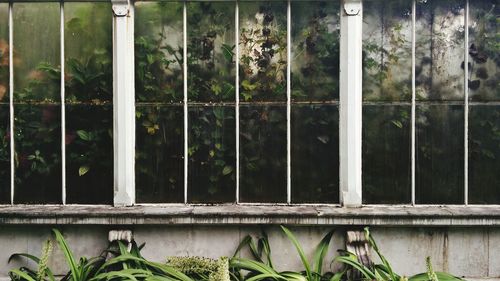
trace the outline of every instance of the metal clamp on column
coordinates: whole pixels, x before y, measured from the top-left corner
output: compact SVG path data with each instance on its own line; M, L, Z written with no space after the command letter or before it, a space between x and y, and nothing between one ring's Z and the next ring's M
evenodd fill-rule
M111 0L113 13L115 17L124 17L129 15L130 7L130 2L127 0Z

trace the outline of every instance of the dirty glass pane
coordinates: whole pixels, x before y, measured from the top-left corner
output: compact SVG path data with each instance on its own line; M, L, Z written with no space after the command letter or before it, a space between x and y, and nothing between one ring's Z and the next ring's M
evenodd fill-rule
M240 196L241 202L254 202L265 203L270 202L274 203L281 202L286 202L287 198L286 191L286 184L287 180L286 171L286 106L242 106L240 110Z
M183 48L183 4L180 2L136 2L135 7L135 89L137 102L182 102L183 98L183 72L182 68Z
M10 120L9 113L10 115L8 101L9 103L9 45L8 40L9 36L8 29L8 3L0 3L0 204L10 203L10 141L9 124Z
M416 202L420 204L464 204L464 107L460 105L417 105L416 112Z
M14 201L19 204L28 203L40 204L51 203L61 203L61 180L62 176L61 159L61 121L60 114L61 110L59 105L35 105L17 104L15 110L16 117L14 126L15 130L16 165L15 174L15 196Z
M239 4L240 18L240 62L240 101L286 101L286 82L287 54L286 50L287 32L287 7L286 2L276 1L270 1L266 2L242 2Z
M38 101L51 102L60 101L60 3L14 3L13 8L15 59L16 63L14 64L15 100L25 102Z
M184 185L183 181L184 169L183 150L184 152L183 136L183 110L182 106L148 105L136 105L136 112L136 194L137 202L142 203L179 203L184 202Z
M500 106L496 105L475 105L469 107L469 202L473 204L500 204L500 179L499 166L500 160Z
M64 5L65 11L65 91L66 103L85 103L100 104L104 102L112 102L112 66L112 21L111 4L107 3L73 3L69 2Z
M65 80L66 124L66 193L67 203L100 204L111 204L113 193L113 155L112 132L113 127L112 98L112 32L111 28L112 18L110 11L111 7L109 3L75 3L67 2L65 6Z
M235 32L234 28L235 18L235 6L234 2L189 2L187 6L188 54L188 96L190 101L208 102L227 101L235 101Z
M500 39L499 31L500 5L498 0L479 0L475 1L470 1L469 38L469 98L474 101L491 100L500 101L500 96L499 84L500 82Z
M364 1L363 23L363 100L375 101L411 100L412 74L412 22L411 17L412 5L412 1L408 0L397 0L383 1L372 0L368 1Z
M9 41L8 8L8 3L0 3L0 103L9 103Z
M464 70L462 66L464 59L464 37L465 33L464 22L464 14L465 0L427 0L425 1L417 1L416 30L416 98L419 100L463 100L464 94Z
M303 2L291 2L292 22L292 60L291 65L292 83L292 101L308 101L331 100L338 99L339 77L339 1Z
M104 106L100 105L72 105L66 107L66 134L65 138L66 146L66 194L67 202L71 204L77 203L84 204L112 204L113 200L113 142L112 138L113 132L113 113L111 105Z
M292 202L297 203L337 203L339 191L339 123L338 106L334 105L293 105L291 113L291 122L292 126L291 131L292 198Z
M6 104L0 104L0 204L5 204L10 203L11 178L10 171L11 173L10 160L10 144L9 111L9 106Z
M363 110L363 166L362 176L363 184L363 203L372 204L402 204L411 202L411 142L410 138L411 114L411 106L407 105L397 105L382 104L378 105L364 105Z
M236 156L235 111L234 107L210 106L194 106L189 109L189 158L188 201L194 203L209 203L234 202L236 197L235 191L236 183Z

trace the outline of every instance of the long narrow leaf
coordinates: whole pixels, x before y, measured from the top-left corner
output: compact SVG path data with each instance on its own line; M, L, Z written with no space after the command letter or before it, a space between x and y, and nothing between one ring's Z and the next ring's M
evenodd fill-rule
M308 279L312 281L313 277L311 273L311 269L304 252L298 241L290 230L283 226L281 226L282 229L291 242L292 242L296 249L303 264L305 268L306 274Z
M80 277L80 273L78 269L77 264L73 255L63 236L57 229L53 229L53 233L55 234L57 242L58 242L61 249L65 257L67 262L70 269L73 280L73 281L77 281L81 280Z

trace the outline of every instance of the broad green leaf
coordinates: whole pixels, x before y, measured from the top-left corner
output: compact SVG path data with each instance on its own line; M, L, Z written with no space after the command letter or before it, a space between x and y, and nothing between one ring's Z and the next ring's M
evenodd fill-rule
M81 176L82 176L86 174L90 169L90 167L88 166L81 166L78 171L80 177Z

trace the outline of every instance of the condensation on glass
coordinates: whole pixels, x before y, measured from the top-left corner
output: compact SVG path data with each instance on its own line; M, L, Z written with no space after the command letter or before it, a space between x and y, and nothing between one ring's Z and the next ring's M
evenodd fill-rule
M15 203L62 203L61 183L62 174L61 135L60 72L60 10L59 3L13 3L14 39L14 71L15 137L16 158L15 169Z
M113 133L112 82L112 22L111 7L110 3L79 3L69 2L64 4L65 60L65 85L66 133L65 137L66 147L66 202L84 204L111 204L113 200L113 143L112 139Z
M500 14L500 6L496 0L470 1L469 36L468 48L469 62L469 71L467 75L469 82L469 126L469 159L469 203L474 204L500 204L500 173L498 173L498 165L500 157L500 107L498 103L500 99L499 83L500 79L500 55L498 21Z
M392 0L390 1L364 1L363 48L363 133L362 138L363 156L363 170L362 174L363 190L363 203L376 204L387 203L398 204L411 203L411 133L412 63L412 0Z
M11 168L10 167L10 128L9 89L9 32L8 15L9 3L0 3L0 204L5 204L10 203Z
M179 203L184 201L184 167L183 143L184 137L183 124L184 120L182 103L184 95L183 90L183 2L136 2L135 7L135 80L136 116L136 201L140 203Z

